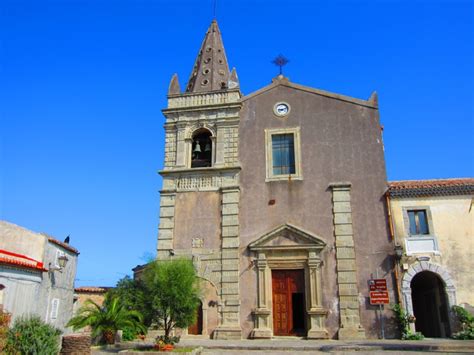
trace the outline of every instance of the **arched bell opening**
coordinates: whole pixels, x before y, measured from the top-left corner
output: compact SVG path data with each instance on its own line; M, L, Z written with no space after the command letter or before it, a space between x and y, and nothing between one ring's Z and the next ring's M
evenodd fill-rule
M414 276L410 284L412 297L413 311L416 319L415 324L415 328L417 332L421 332L426 337L450 337L450 332L448 304L448 299L443 280L435 273L428 271L422 271Z
M212 139L211 140L212 134L206 129L199 129L193 134L192 141L191 168L204 167L212 167L212 152L213 148Z

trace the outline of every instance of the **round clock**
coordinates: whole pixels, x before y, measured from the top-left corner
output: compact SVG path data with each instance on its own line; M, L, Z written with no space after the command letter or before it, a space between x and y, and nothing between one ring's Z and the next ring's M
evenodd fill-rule
M281 117L284 116L288 115L289 111L290 111L290 107L287 103L283 102L278 102L280 103L275 104L274 108L274 112L276 115Z

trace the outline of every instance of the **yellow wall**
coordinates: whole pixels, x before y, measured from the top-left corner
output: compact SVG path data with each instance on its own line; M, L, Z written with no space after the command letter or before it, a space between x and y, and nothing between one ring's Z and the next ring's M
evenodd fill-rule
M465 196L453 196L418 198L403 198L391 199L392 216L396 240L403 246L406 235L406 229L403 217L403 208L428 206L431 212L433 231L430 230L430 235L436 235L439 247L440 255L436 255L424 253L418 255L429 255L432 262L443 266L450 274L455 282L457 304L467 303L474 306L474 204L471 208L473 196L467 195ZM416 261L417 254L405 260L409 265Z

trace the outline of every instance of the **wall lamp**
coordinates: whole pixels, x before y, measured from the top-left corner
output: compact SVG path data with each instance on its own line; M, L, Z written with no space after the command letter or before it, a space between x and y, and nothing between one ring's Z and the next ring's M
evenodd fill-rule
M397 244L394 246L395 256L398 261L399 259L400 261L403 256L404 250L402 246L398 244Z
M57 262L58 266L51 266L51 263L49 263L49 271L53 271L51 272L57 271L62 272L66 265L68 260L69 260L66 255L62 255L57 258Z

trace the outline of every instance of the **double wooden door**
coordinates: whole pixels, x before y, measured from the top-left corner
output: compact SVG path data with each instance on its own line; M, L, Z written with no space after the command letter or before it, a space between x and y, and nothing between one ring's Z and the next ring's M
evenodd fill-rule
M303 335L305 327L305 312L304 289L304 270L272 270L273 315L274 335Z

